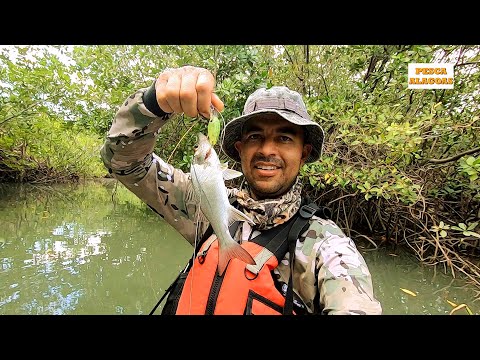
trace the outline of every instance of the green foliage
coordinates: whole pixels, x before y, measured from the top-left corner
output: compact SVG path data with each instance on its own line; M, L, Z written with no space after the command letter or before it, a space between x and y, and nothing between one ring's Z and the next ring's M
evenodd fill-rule
M67 128L63 121L53 119L41 114L35 121L25 122L17 122L8 126L3 136L0 137L0 149L7 155L3 160L2 166L5 172L4 179L20 181L25 180L36 182L53 182L61 180L71 180L77 178L95 178L102 177L105 173L105 169L99 157L99 150L103 141L94 135L87 132L79 133Z
M465 176L469 179L472 184L478 179L479 179L480 169L480 157L474 158L476 157L470 156L469 157L463 158L460 159L458 165L458 170L460 175L464 175Z
M120 104L138 88L150 86L161 69L189 64L208 68L215 75L217 83L216 91L225 103L225 109L219 117L222 130L228 121L240 115L247 96L259 86L286 85L302 93L310 113L325 129L324 157L316 163L307 165L301 170L313 188L324 189L331 187L347 192L360 193L367 199L383 199L412 205L426 196L454 198L466 193L472 199L478 199L478 154L472 154L438 167L430 165L432 160L445 159L478 146L479 92L479 46L443 45L372 45L336 46L290 45L265 46L253 45L94 45L90 46L19 46L4 48L0 51L1 94L0 99L0 129L2 136L2 161L8 169L31 168L43 164L80 173L98 174L96 148L105 135ZM208 122L183 116L175 118L162 129L156 151L174 165L188 171L197 131L208 132ZM455 90L410 90L407 86L407 67L410 62L455 62ZM84 155L93 159L90 172L78 164L87 164ZM73 147L67 148L68 137L76 137ZM24 136L29 131L39 132L39 137ZM67 166L69 159L77 164Z
M472 236L470 237L480 238L480 234L474 231L478 226L479 222L470 223L468 224L462 223L452 226L446 224L441 220L439 224L431 227L430 231L437 233L440 237L445 238L449 235L448 232L450 230L455 230L460 231L463 235L467 237Z
M338 156L334 153L331 157L327 156L323 157L322 161L304 165L301 171L301 175L308 179L310 185L315 188L316 187L323 189L329 187L338 188L347 193L353 193L358 192L364 195L365 200L382 198L387 200L392 199L396 202L407 204L415 203L418 199L419 195L419 186L408 176L399 172L395 166L385 166L379 162L376 162L364 167L357 167L347 164L338 164Z

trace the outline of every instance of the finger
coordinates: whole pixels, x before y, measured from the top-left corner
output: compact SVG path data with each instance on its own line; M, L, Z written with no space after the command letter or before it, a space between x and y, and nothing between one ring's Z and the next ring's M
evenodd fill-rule
M215 81L214 76L208 71L206 70L199 73L196 84L197 98L197 106L198 112L207 118L210 118L210 106L212 103L212 94L214 89Z
M212 93L211 103L219 112L223 111L224 107L224 104L222 100L214 93Z
M179 92L181 106L185 115L190 117L194 117L198 116L197 101L197 94L196 85L198 77L198 71L193 70L191 71L186 71L183 76L181 84L180 93Z
M180 98L181 78L182 75L180 71L176 71L171 74L165 86L165 100L167 101L168 105L175 113L180 114L184 111L181 106Z
M172 113L174 111L173 110L168 103L167 99L166 98L167 94L165 89L170 75L170 71L168 70L164 70L158 77L155 83L155 87L156 99L159 106L164 112L168 113Z

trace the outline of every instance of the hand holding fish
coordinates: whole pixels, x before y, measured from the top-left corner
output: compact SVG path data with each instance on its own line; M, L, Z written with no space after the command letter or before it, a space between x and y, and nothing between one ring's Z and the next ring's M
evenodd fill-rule
M212 104L218 111L224 110L224 105L221 99L214 93L215 83L215 78L209 70L203 68L191 66L183 66L183 67L172 69L168 68L162 71L158 77L155 84L156 96L159 107L165 112L170 113L174 112L178 114L183 113L190 117L195 117L201 115L208 119L210 118L210 108Z

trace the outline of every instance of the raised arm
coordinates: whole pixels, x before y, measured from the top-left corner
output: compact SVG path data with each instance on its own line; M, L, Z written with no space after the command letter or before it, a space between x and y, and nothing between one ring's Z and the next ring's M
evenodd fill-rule
M187 66L176 69L167 69L162 72L151 87L139 90L127 98L117 112L100 153L103 161L110 173L176 229L191 243L194 243L196 231L194 222L197 211L197 206L194 200L189 175L170 165L153 153L157 138L162 126L175 114L184 113L188 116L194 117L200 114L208 118L211 103L219 110L223 110L223 102L213 93L215 81L212 74L206 69ZM208 224L203 223L199 231L203 232Z

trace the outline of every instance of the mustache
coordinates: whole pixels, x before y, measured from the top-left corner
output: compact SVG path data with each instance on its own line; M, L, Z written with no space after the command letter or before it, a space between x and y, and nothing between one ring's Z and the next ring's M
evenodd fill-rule
M255 155L252 159L252 163L255 164L258 162L265 162L273 164L276 166L281 167L283 167L284 164L282 160L275 157L269 156L263 156L265 155L257 154L259 155Z

